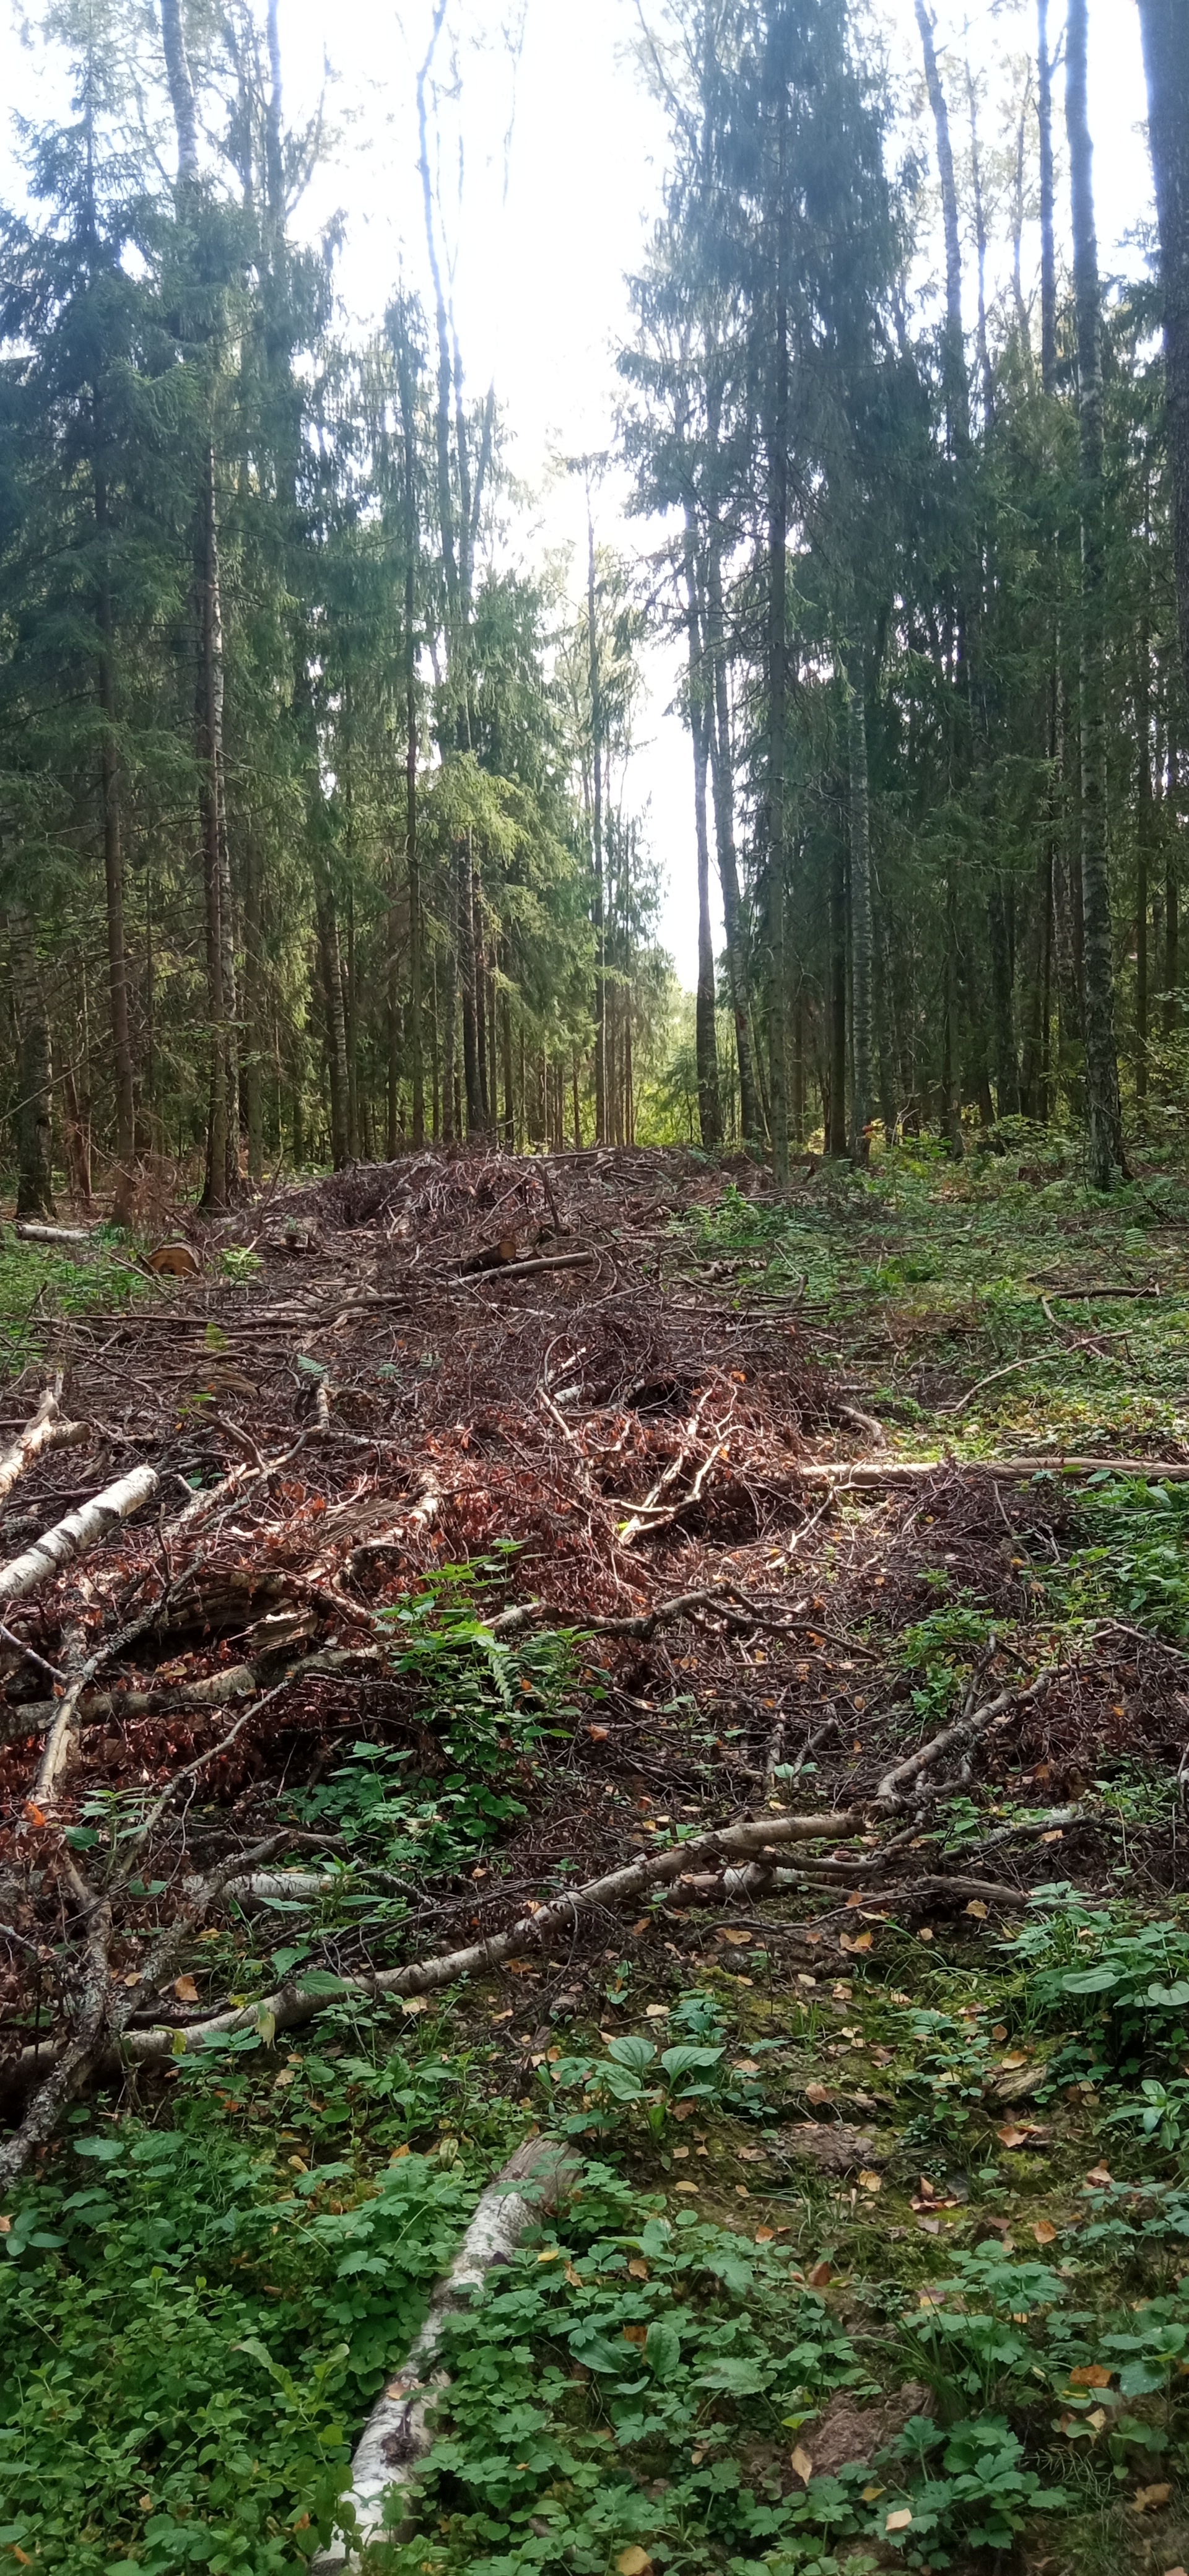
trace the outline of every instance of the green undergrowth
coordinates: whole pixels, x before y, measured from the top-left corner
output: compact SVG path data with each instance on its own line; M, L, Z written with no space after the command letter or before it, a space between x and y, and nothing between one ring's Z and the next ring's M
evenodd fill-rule
M258 2031L248 2049L184 2059L148 2115L80 2109L10 2213L0 2287L0 2561L97 2576L182 2569L298 2571L330 2531L353 2440L384 2373L398 2363L483 2186L529 2126L568 2136L585 2158L575 2196L541 2226L449 2336L451 2389L416 2505L415 2532L369 2553L373 2576L607 2576L639 2551L662 2576L824 2576L871 2567L987 2569L1022 2536L1062 2571L1083 2564L1089 2535L1154 2489L1153 2530L1169 2530L1189 2439L1189 2203L1175 2134L1142 2118L1154 2085L1173 2097L1189 2042L1189 1923L1076 1901L1054 1886L1012 1939L920 1945L890 1922L852 1977L782 1978L760 1939L692 1986L660 1947L610 1969L603 2007L621 2027L563 2020L517 2102L504 2093L501 1992L463 1989L418 2015L330 2007L283 2063ZM805 2171L786 2144L804 2118L861 2120L874 2166L840 2177ZM877 2424L863 2461L815 2473L814 2442L842 2402ZM1022 2068L1037 2078L1023 2104L996 2098Z
M123 1236L99 1232L90 1244L76 1248L20 1242L5 1229L0 1245L0 1371L11 1377L40 1358L53 1339L55 1323L124 1309L153 1291L152 1283L131 1264Z

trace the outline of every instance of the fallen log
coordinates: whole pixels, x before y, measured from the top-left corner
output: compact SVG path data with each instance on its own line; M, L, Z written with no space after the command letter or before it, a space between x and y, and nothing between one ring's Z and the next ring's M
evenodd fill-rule
M26 1596L86 1549L101 1542L116 1526L153 1497L159 1482L156 1470L142 1465L66 1516L24 1553L0 1569L0 1603Z
M90 1425L63 1420L60 1416L56 1393L48 1388L25 1428L0 1458L0 1500L4 1499L27 1468L45 1451L81 1445L90 1437Z
M598 1262L600 1255L596 1249L590 1248L499 1263L480 1273L455 1273L458 1284L469 1284L479 1278L485 1286L496 1279L518 1278L544 1272L589 1265Z
M97 1228L71 1227L25 1220L15 1222L14 1231L19 1240L55 1244L92 1242L97 1237Z
M327 2576L359 2566L358 2550L398 2533L400 2497L432 2448L433 2437L426 2420L429 2408L440 2402L450 2382L438 2362L446 2325L483 2287L492 2268L507 2263L530 2227L558 2205L580 2171L580 2159L553 2141L538 2137L523 2143L481 2197L455 2261L433 2295L426 2319L408 2354L374 2407L352 2459L352 2481L343 2509L354 2517L350 2540L336 2539L312 2561L311 2576Z
M1154 1482L1189 1481L1189 1461L1058 1454L992 1459L874 1460L828 1463L798 1463L794 1472L797 1482L829 1486L834 1490L912 1487L944 1473L989 1477L1001 1481L1030 1479L1043 1474L1072 1477L1108 1474Z

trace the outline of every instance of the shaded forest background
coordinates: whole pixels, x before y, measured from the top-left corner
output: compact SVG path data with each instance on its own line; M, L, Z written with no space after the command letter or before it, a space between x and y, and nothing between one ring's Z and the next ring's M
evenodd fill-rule
M1189 787L1189 28L1177 0L1141 0L1158 216L1146 284L1100 277L1085 91L1093 0L1003 10L993 84L918 0L920 117L913 123L875 20L856 0L681 0L640 11L636 72L662 100L670 136L665 211L634 278L617 453L634 477L642 540L632 561L599 540L602 455L565 460L586 487L588 562L525 570L508 535L518 498L496 386L475 394L453 314L441 118L460 76L450 0L435 0L417 86L425 293L396 280L382 331L361 341L336 299L337 235L303 246L294 219L330 129L286 121L279 0L65 0L42 29L70 74L62 121L22 131L28 197L0 218L0 875L7 957L0 1071L22 1214L52 1216L57 1185L132 1214L139 1173L165 1170L217 1210L269 1172L481 1137L520 1147L693 1136L770 1155L778 1182L807 1141L862 1162L874 1137L927 1127L955 1154L971 1126L1011 1141L1021 1120L1084 1128L1089 1176L1105 1188L1126 1169L1125 1134L1164 1133L1185 1101L1181 860ZM699 960L696 1005L658 944L659 885L632 797L632 746L649 638L663 626L683 639ZM992 293L995 243L1008 240L1010 287ZM1040 277L1026 275L1022 245L1039 223Z

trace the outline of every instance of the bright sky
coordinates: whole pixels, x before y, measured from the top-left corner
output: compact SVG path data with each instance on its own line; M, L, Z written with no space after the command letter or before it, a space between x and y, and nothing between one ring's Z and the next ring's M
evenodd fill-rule
M631 50L638 25L635 0L452 0L450 18L460 35L461 106L444 114L452 180L461 143L463 168L455 296L465 363L477 392L493 375L514 440L510 459L529 496L510 526L510 542L530 562L558 544L573 543L578 587L585 539L580 490L551 460L611 445L617 387L613 349L630 325L624 274L640 262L659 201L665 154L664 122L638 79ZM314 232L339 208L347 220L339 283L347 318L360 327L380 317L402 267L413 284L426 280L415 118L415 69L430 27L431 1L280 0L288 117L309 112L329 60L335 147L297 219ZM1151 210L1136 0L1090 0L1091 102L1102 266L1135 265L1136 253L1117 248ZM691 759L681 723L667 711L677 671L674 647L654 648L631 797L669 879L662 932L687 985L697 971ZM981 143L989 155L1000 139L996 94L1003 89L1003 59L1035 42L1032 0L936 0L939 40L968 48L990 84ZM911 0L878 0L907 116L919 101L919 47ZM12 16L0 43L0 97L36 114L38 57L19 42L20 0L9 0ZM600 495L600 534L635 554L648 536L624 515L625 486L612 480ZM525 6L525 28L515 96L503 26ZM1061 0L1052 0L1050 41L1060 34ZM1036 251L1026 240L1026 273Z

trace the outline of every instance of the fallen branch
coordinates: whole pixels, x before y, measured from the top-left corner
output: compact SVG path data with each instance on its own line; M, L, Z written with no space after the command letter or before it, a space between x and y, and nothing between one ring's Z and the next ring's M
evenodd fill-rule
M455 2262L433 2295L426 2319L406 2358L374 2407L352 2459L352 2485L343 2507L355 2517L350 2542L336 2541L313 2560L311 2576L327 2576L359 2565L358 2550L384 2538L394 2539L400 2519L396 2504L434 2443L425 2417L450 2384L437 2362L447 2324L483 2287L490 2269L507 2263L531 2225L558 2206L580 2170L579 2158L554 2142L540 2137L525 2141L482 2195Z
M1042 1474L1073 1477L1109 1474L1156 1482L1189 1480L1189 1461L1053 1454L991 1459L884 1460L831 1463L800 1463L794 1471L797 1481L828 1486L834 1491L917 1485L941 1474L982 1475L1005 1481L1031 1479Z
M91 1436L88 1424L65 1421L60 1418L56 1392L47 1388L29 1422L13 1444L0 1457L0 1500L4 1499L27 1468L45 1451L81 1445Z
M84 1550L102 1541L118 1524L151 1499L159 1484L156 1471L144 1465L122 1478L63 1519L20 1556L0 1568L0 1601L7 1602L27 1595Z
M970 1715L959 1719L888 1771L879 1784L876 1803L881 1807L900 1803L903 1790L945 1752L958 1745L968 1748L986 1733L995 1722L1018 1706L1033 1702L1045 1696L1056 1674L1056 1667L1047 1667L1026 1687L1010 1686Z
M597 1250L590 1248L496 1264L481 1272L455 1273L455 1284L488 1286L495 1280L503 1280L597 1263L600 1257Z

